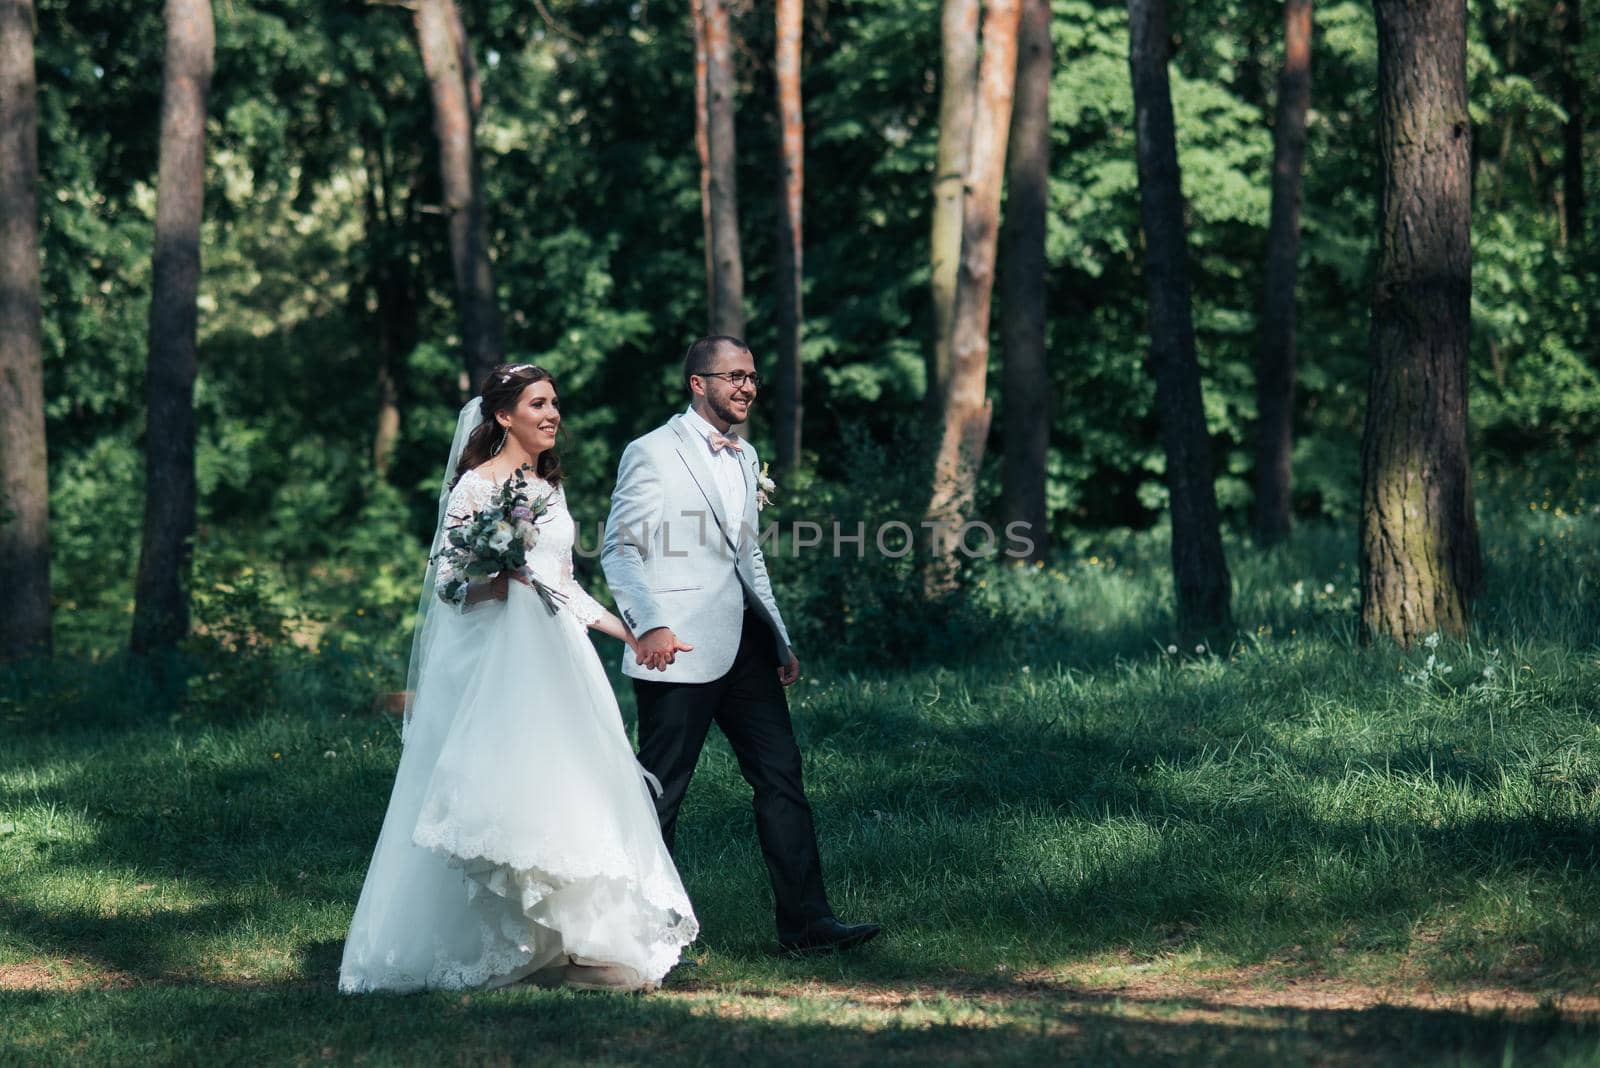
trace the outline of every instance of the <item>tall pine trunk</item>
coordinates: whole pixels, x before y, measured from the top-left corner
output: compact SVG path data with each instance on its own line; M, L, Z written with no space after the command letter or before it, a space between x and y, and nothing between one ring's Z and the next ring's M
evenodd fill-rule
M1144 273L1156 397L1170 499L1172 549L1178 625L1188 633L1222 633L1231 627L1231 583L1221 542L1209 435L1206 427L1192 319L1187 241L1168 74L1168 36L1165 0L1127 0L1130 22L1130 63L1135 111L1138 172L1145 245Z
M803 316L803 233L804 125L801 89L803 26L803 0L776 0L776 74L780 131L780 215L778 223L777 307L779 324L775 422L777 463L780 470L791 470L798 463L801 445L802 403L801 343Z
M1567 239L1572 248L1581 249L1585 246L1584 143L1584 82L1581 69L1583 41L1581 0L1566 0L1562 65L1562 98L1567 117L1564 130L1564 145L1563 192Z
M728 0L701 0L706 54L706 120L709 172L708 204L711 223L713 272L710 329L713 334L742 337L745 329L742 256L739 236L734 115L736 91Z
M369 320L376 341L378 412L372 451L373 467L379 478L386 476L400 437L402 377L407 357L418 341L418 302L400 217L394 209L395 195L381 129L372 129L364 132L366 250L369 258L364 317Z
M5 591L6 607L0 614L0 661L35 651L48 652L52 643L49 567L48 476L42 359L37 188L37 124L32 0L0 0L0 589Z
M1360 524L1361 635L1365 641L1384 635L1406 645L1433 632L1463 633L1481 573L1467 442L1467 367L1470 312L1471 243L1470 135L1466 74L1466 0L1375 0L1379 51L1379 255L1372 316L1368 410L1362 449L1362 508Z
M475 138L480 99L475 67L455 0L415 0L415 25L425 72L429 80L440 165L441 186L461 321L464 365L473 392L492 367L504 359L503 323L498 303L489 248L487 224Z
M1033 546L1029 559L1042 559L1048 550L1049 535L1046 502L1046 472L1051 421L1051 387L1046 355L1046 282L1045 243L1048 202L1050 128L1049 101L1052 56L1049 0L1023 0L1019 26L1018 61L1010 149L1006 219L1002 236L1004 269L1001 274L1002 393L1005 407L1002 515L1008 530L1013 523L1024 523Z
M1296 372L1296 307L1302 178L1311 80L1312 0L1287 0L1284 10L1285 57L1278 84L1270 216L1267 239L1261 333L1257 358L1257 409L1255 533L1257 543L1268 547L1288 537L1291 521L1293 418Z
M962 244L962 213L977 93L979 0L944 0L941 20L942 64L936 171L933 184L934 203L931 219L931 292L934 320L933 344L926 362L925 408L931 419L942 417L950 366L951 335Z
M709 132L708 48L703 0L689 0L695 59L695 140L698 163L705 278L707 324L711 322L716 301L714 243L711 209L711 184Z
M187 586L196 518L194 384L196 375L197 301L200 276L200 230L203 216L206 105L213 65L214 31L210 0L166 0L166 38L160 133L158 188L148 345L145 509L131 648L141 654L172 648L188 631Z
M935 540L935 563L929 573L928 592L946 590L953 580L959 534L973 506L992 410L986 389L991 306L1003 179L1016 77L1020 0L986 0L976 108L973 119L970 164L962 213L962 243L951 336L951 366L927 519L943 528Z

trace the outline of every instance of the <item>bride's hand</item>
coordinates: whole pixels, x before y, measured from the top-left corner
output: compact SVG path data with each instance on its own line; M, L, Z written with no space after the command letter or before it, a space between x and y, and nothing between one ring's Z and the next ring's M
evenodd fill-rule
M491 600L506 601L511 575L506 572L501 572L484 581L475 581L468 587L465 604L472 605Z
M508 570L496 573L487 583L490 597L496 600L503 601L507 599L510 581L515 581L531 587L529 577L519 570Z

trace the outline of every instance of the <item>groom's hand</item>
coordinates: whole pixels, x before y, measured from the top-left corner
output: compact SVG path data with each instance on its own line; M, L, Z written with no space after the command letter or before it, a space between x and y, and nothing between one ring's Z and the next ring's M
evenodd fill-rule
M787 662L779 666L778 671L780 681L783 686L788 687L798 680L800 673L800 665L798 660L791 651Z
M670 628L665 626L652 629L638 639L638 647L635 654L637 660L642 666L654 670L661 670L673 663L678 652L692 651L693 646L680 642Z

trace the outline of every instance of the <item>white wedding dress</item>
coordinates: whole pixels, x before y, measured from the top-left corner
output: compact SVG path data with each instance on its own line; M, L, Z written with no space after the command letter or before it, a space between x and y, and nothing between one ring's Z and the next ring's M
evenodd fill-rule
M448 567L430 568L415 640L404 746L385 820L346 942L338 985L344 993L498 986L568 961L622 966L647 983L659 982L698 932L697 921L660 833L647 779L634 757L610 683L585 630L603 611L572 578L574 525L561 490L531 479L531 489L550 500L527 560L534 575L565 598L554 616L532 589L513 581L506 597L459 608L430 600L449 575ZM450 493L434 546L452 521L483 507L496 488L490 480L468 471ZM476 413L463 410L461 428L475 425Z

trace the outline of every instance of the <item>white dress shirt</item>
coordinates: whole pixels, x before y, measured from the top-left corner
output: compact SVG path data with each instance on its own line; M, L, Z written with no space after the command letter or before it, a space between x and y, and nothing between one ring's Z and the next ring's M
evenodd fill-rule
M715 477L723 506L723 518L737 540L740 533L740 526L745 520L746 484L744 471L745 445L739 451L727 446L713 453L710 444L711 433L721 433L696 412L691 404L685 413L685 423L704 440L707 453L707 462Z

